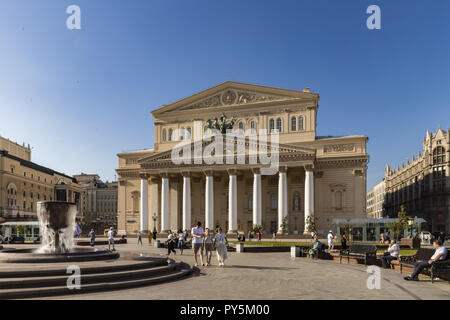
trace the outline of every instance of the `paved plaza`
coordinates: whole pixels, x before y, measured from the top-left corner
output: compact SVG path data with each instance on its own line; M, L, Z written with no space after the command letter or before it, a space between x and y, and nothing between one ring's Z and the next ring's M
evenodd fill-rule
M369 300L386 299L406 299L410 300L431 299L450 299L450 286L447 281L438 281L432 284L429 277L423 276L420 282L405 282L400 273L392 270L381 270L381 289L375 289L371 290L367 288L367 280L369 276L366 266L342 264L333 261L319 260L312 260L305 258L291 259L289 253L230 253L226 268L217 267L217 258L213 255L213 265L209 267L201 267L191 276L178 281L145 287L117 291L48 298L45 299L79 299L83 300L102 299L174 299L178 300L191 299L197 300L218 299L247 299L251 300L268 299L365 299ZM136 244L136 239L130 238L128 244L116 246L119 252L127 252L142 253L155 256L165 255L167 250L152 248L145 239L143 246ZM192 250L186 250L181 257L177 249L176 260L180 259L190 264L194 263Z

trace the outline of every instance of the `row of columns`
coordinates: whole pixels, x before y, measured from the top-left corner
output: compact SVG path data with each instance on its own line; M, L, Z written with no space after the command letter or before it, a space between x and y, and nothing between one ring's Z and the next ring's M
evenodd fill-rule
M237 171L233 169L228 171L229 177L229 204L228 208L229 232L236 232L237 228ZM287 177L286 168L279 169L278 196L278 231L282 229L283 220L287 215L288 211L287 188ZM205 228L214 229L214 191L213 186L214 180L212 171L206 171L205 196ZM253 169L253 221L254 225L262 225L262 197L261 174L260 169ZM182 225L183 223L183 230L192 228L191 215L191 181L189 173L183 171ZM305 234L307 231L307 221L309 216L314 213L314 178L312 167L305 167ZM162 232L169 230L169 176L166 174L161 174L161 228ZM141 215L140 219L141 231L148 232L148 175L141 175L141 198L140 202L141 210ZM153 210L157 211L157 202L158 184L152 184L152 206Z

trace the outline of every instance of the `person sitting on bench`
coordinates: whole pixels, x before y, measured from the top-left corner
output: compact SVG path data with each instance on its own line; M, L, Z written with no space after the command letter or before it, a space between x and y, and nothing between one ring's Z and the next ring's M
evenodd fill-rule
M396 240L392 240L384 256L381 257L381 261L382 267L386 269L390 267L390 262L398 259L400 251L400 247L399 246L396 242Z
M430 267L432 263L433 263L440 260L445 260L447 257L448 252L446 248L442 246L442 244L439 240L435 239L433 241L433 246L436 250L432 257L427 261L420 261L415 263L413 273L409 276L408 276L403 279L410 281L410 280L415 281L419 281L418 276L421 272L423 270L426 268Z

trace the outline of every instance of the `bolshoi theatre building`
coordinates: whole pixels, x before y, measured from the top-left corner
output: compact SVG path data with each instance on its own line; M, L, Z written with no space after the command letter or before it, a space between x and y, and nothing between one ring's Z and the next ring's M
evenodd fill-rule
M307 216L315 216L318 233L326 233L329 229L336 230L333 218L366 218L366 171L369 157L366 150L368 138L362 135L321 137L316 134L319 95L307 89L299 91L232 82L226 82L160 108L151 112L154 119L154 148L118 153L119 165L117 172L119 177L118 198L118 232L124 234L153 230L164 233L168 230L189 229L199 220L206 227L213 228L218 225L228 232L246 232L255 226L262 226L265 234L283 230L292 235L305 233ZM234 120L233 132L246 133L244 139L226 140L231 144L216 144L212 156L222 153L228 156L226 160L212 162L200 155L215 141L207 121L223 115ZM268 132L267 145L270 155L277 154L276 170L266 170L271 164L255 161L264 148L257 147L255 156L251 136L264 131ZM173 150L180 146L192 152L192 159L183 162L175 161ZM238 150L245 151L241 161L236 161ZM276 134L278 140L275 144L271 137ZM200 153L196 152L196 147L200 147Z

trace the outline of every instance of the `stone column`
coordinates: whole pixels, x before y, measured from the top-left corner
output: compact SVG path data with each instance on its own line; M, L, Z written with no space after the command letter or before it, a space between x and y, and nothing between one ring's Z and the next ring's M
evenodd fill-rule
M159 210L159 178L157 177L151 177L150 182L151 182L150 189L151 200L150 205L150 210L149 214L151 219L152 219L152 230L158 229L157 226L158 217L155 221L153 216L158 216Z
M168 174L161 174L162 179L161 196L161 232L165 233L166 232L168 231L169 227L169 178Z
M230 170L228 171L229 175L229 197L228 212L229 228L228 233L235 233L237 229L237 174L236 170Z
M205 173L206 177L205 194L205 228L209 228L210 230L214 231L214 200L213 181L214 177L213 176L213 172L211 171L206 171Z
M188 172L184 172L183 174L182 172L183 178L183 192L182 207L182 211L183 219L182 217L183 230L188 230L192 227L191 222L191 188L190 175Z
M288 212L287 205L287 172L286 168L281 168L280 166L279 174L278 195L278 231L281 232L282 230L282 222L285 217L287 217Z
M146 233L148 232L148 180L149 176L146 174L142 174L140 175L141 181L140 202L140 231Z
M253 225L260 225L262 224L261 191L261 176L260 169L253 169L254 176L253 187Z
M309 216L313 213L314 213L314 181L313 170L312 166L305 166L305 228L304 233L308 235L307 226L307 220Z

